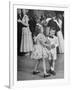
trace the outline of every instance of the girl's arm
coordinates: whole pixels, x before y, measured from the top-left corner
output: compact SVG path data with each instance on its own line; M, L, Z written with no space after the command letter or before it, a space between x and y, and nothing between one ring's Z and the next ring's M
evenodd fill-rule
M49 51L51 49L50 45L44 42L40 41L40 44L44 47L46 47Z
M38 41L37 40L37 37L35 35L33 38L34 42Z
M39 43L44 47L51 49L50 48L50 44L47 40L44 35L40 34L38 38Z

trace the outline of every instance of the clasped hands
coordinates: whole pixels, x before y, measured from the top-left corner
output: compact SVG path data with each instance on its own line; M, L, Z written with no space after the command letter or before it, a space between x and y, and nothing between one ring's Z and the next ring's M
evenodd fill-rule
M55 45L54 44L46 46L47 49L50 50L55 48Z

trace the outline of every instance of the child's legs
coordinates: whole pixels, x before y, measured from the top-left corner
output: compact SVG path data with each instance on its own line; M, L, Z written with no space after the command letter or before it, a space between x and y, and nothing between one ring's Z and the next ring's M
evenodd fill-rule
M56 57L56 53L52 53L52 57L51 64L51 69L54 70L55 69L55 65Z
M46 69L45 57L44 59L43 57L43 64L44 74L47 74Z
M52 60L51 70L54 70L55 68L55 60Z
M49 59L48 57L49 61L50 67L52 64L52 55L53 54L49 53Z
M37 71L40 63L40 60L37 60L37 62L35 66L34 71Z

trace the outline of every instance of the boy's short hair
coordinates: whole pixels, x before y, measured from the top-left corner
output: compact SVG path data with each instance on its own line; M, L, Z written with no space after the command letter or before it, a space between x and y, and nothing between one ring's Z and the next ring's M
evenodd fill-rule
M50 20L47 26L54 30L56 30L58 32L60 29L56 22L52 20Z

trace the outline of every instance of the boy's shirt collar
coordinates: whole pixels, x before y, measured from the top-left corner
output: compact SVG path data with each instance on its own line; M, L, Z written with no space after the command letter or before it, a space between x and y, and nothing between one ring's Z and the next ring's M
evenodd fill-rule
M52 38L54 38L54 34L53 36L49 35L47 35L47 37Z
M54 36L49 35L49 38L54 38Z

